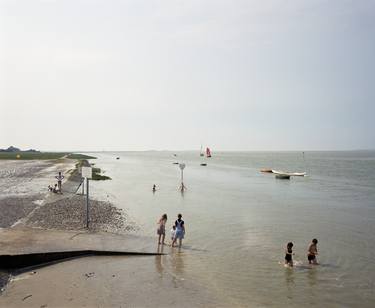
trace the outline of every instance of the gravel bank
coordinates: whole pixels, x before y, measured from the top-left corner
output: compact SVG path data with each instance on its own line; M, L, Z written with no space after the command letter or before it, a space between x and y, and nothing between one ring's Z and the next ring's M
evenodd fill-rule
M46 229L80 230L85 229L86 219L86 201L85 196L73 195L42 206L38 208L26 219L25 224L31 227L38 227ZM90 231L102 231L118 233L135 231L135 227L127 223L126 215L119 209L113 206L111 203L102 201L90 200Z
M20 219L26 217L32 210L38 206L37 203L34 203L35 201L43 198L42 196L38 195L34 195L32 196L12 197L8 197L0 199L0 228L5 228L10 227Z
M76 160L63 159L54 161L0 161L0 199L0 228L9 228L17 222L25 226L49 229L72 230L81 230L85 228L86 222L86 203L85 196L74 195L82 178L75 167ZM90 231L104 231L116 233L127 233L136 230L135 226L128 221L125 214L108 202L90 200ZM63 183L63 195L50 193L47 192L47 186L52 184L56 181L54 177L61 170L65 176ZM89 161L82 161L82 165L89 165Z

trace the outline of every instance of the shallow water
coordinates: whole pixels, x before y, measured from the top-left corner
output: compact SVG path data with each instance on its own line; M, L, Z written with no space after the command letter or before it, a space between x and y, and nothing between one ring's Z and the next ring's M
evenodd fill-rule
M90 182L93 197L112 201L116 206L126 209L131 219L141 226L139 234L156 237L156 222L162 213L168 213L168 231L180 211L183 215L187 231L181 252L174 249L170 255L155 259L155 271L171 273L177 279L186 279L204 286L218 298L222 298L230 306L299 307L303 305L322 306L373 307L375 302L375 258L373 252L375 248L375 152L307 152L303 155L299 152L268 153L250 152L245 153L231 152L215 153L211 159L201 158L194 152L177 152L175 157L169 152L109 152L92 154L99 159L91 161L104 170L114 180ZM307 171L308 177L295 177L290 180L276 180L272 174L263 174L258 171L263 168L292 171ZM319 260L320 266L310 268L306 263L306 252L308 244L314 237L318 238ZM292 269L283 267L284 247L288 241L294 241L294 259L300 264ZM180 171L175 161L185 162L184 181L188 189L182 196L178 189L180 182ZM157 193L152 193L152 184L157 184ZM206 167L199 166L202 161L208 162ZM171 247L164 247L165 251L171 251Z

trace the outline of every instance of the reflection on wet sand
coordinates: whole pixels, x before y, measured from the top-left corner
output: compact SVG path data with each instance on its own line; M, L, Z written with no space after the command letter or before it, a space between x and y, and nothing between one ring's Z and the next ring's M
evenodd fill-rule
M160 274L160 277L163 277L164 266L162 260L163 256L161 255L157 255L155 258L155 264L157 272ZM157 253L163 254L164 250L164 245L158 245L157 249Z
M308 271L308 276L307 274L308 280L308 282L311 287L315 286L317 283L317 271L315 267L316 266L311 266L313 267L309 270Z
M183 280L182 276L184 273L184 259L183 261L184 255L185 254L181 253L181 248L177 248L179 249L172 249L170 256L171 267L173 278L173 283L175 288L177 288L180 281Z
M179 282L184 280L183 276L185 272L184 267L185 267L184 262L184 254L181 248L171 248L169 254L163 255L165 252L165 245L158 245L157 252L162 254L155 256L155 267L157 271L161 278L171 276L174 287L176 288L180 287Z
M173 249L170 255L171 265L172 270L174 274L178 275L182 275L184 272L184 255L181 251L181 248L179 248L175 250Z
M295 286L295 276L294 269L292 268L286 268L285 271L285 277L287 289L287 296L289 299L293 299L294 295L293 293Z

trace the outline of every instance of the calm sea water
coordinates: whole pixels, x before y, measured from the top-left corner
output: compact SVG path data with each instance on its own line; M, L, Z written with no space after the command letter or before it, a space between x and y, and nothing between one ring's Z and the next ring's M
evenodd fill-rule
M110 200L118 207L126 209L131 219L140 226L139 234L156 237L156 222L163 212L168 214L168 231L179 213L183 214L187 231L181 252L171 254L155 264L156 270L173 272L180 279L191 279L230 305L272 307L298 307L305 305L320 307L375 307L375 152L358 152L294 152L273 153L247 152L226 152L214 153L211 159L199 157L199 152L176 152L176 157L170 152L142 152L92 153L99 158L93 161L111 177L113 181L93 182L91 191L97 198ZM259 173L260 168L269 168L291 171L307 171L308 177L295 177L290 180L276 180L273 175ZM318 240L320 266L311 268L307 266L306 253L308 244L315 236ZM284 268L283 263L285 244L290 241L294 243L294 260L301 264L292 269ZM178 189L180 182L180 169L173 162L185 162L184 181L188 189L182 196ZM153 195L152 184L157 184L158 191ZM200 166L200 162L208 162L206 167ZM172 249L166 246L167 253Z

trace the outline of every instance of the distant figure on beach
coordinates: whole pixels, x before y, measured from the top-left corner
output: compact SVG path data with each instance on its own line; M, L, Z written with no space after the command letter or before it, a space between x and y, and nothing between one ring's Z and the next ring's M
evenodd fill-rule
M156 192L156 185L154 183L152 190L154 192Z
M317 265L318 264L317 260L316 255L318 255L317 246L318 240L314 238L310 244L308 248L307 259L308 257L309 264L313 264Z
M57 179L58 183L58 189L61 194L62 190L62 181L64 178L64 177L60 171L58 174L59 175L54 177Z
M291 242L290 241L287 245L285 252L286 253L285 258L285 265L292 267L293 267L293 262L292 257L293 253L292 251L293 243Z
M175 234L172 244L172 247L174 247L175 242L176 244L177 238L179 241L179 246L181 249L182 241L183 237L184 239L185 231L185 227L184 222L182 219L182 215L180 214L178 214L178 218L175 222L176 231Z
M175 237L176 231L176 227L177 226L173 225L171 231L170 229L171 235L171 240L173 244L173 242Z
M55 184L53 189L51 190L55 193L58 193L59 192L58 188L58 184Z
M165 227L167 220L167 214L163 214L161 218L160 218L158 222L159 226L157 230L157 234L159 235L158 242L158 244L160 244L164 245L165 235Z

